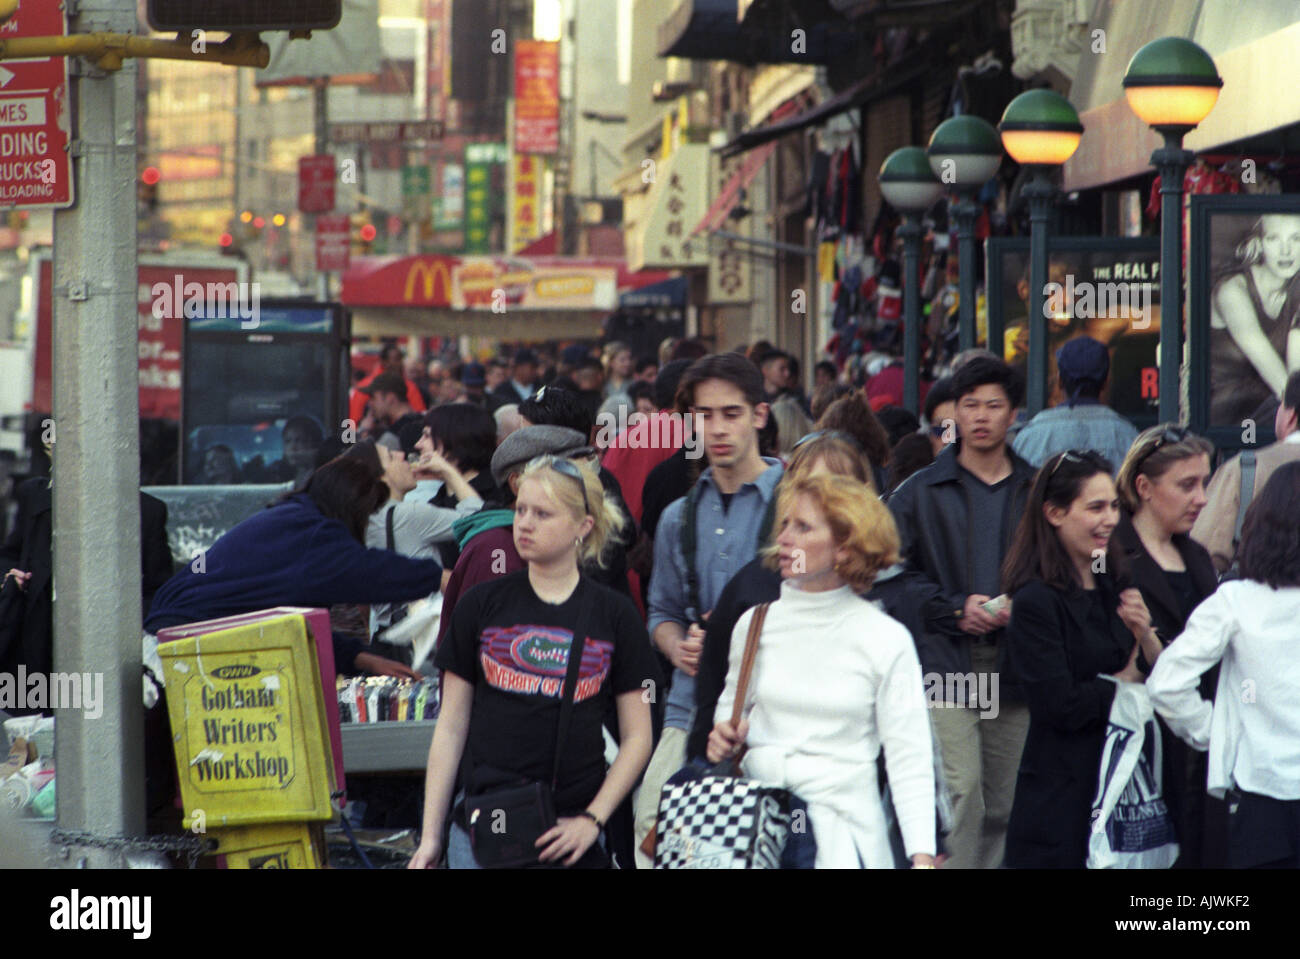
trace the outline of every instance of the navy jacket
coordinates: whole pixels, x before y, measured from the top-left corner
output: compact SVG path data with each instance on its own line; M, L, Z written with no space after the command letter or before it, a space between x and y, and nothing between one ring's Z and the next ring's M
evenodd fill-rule
M202 572L195 570L198 559L184 567L158 591L145 624L147 631L286 605L322 607L345 603L407 602L438 591L442 569L436 561L408 558L386 550L367 548L352 537L342 522L324 517L309 496L299 493L253 516L226 532L202 557ZM339 670L349 670L361 644L343 651L336 642Z

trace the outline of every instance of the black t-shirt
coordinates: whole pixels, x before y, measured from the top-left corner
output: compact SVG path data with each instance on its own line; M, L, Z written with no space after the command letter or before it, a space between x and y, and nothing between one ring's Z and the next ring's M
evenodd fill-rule
M583 810L600 789L605 773L602 721L616 694L658 687L660 681L646 629L630 599L584 577L568 600L558 605L547 604L535 594L525 570L471 588L457 601L446 637L440 645L435 664L475 685L466 750L473 770L488 767L532 780L550 783L563 684L572 636L580 611L585 617L583 658L556 796L557 812L563 816Z
M960 468L961 481L967 492L973 533L972 541L968 546L974 553L970 566L972 581L967 584L970 594L980 594L995 597L1001 593L1000 570L1002 562L1002 531L1003 517L1011 487L1011 475L992 485L986 484L972 473Z
M1163 570L1165 576L1177 599L1181 621L1184 625L1200 601L1190 570L1177 571ZM1169 637L1170 641L1175 637Z

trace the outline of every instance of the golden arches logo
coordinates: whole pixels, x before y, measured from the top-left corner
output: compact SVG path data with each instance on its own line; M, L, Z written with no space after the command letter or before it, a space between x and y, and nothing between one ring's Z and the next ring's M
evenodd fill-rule
M413 302L417 281L423 281L423 295L421 299L433 305L447 305L450 301L451 281L449 268L446 261L442 259L430 260L419 260L410 267L407 277L403 297L406 302ZM436 280L441 277L441 297L436 300L434 294L438 286Z

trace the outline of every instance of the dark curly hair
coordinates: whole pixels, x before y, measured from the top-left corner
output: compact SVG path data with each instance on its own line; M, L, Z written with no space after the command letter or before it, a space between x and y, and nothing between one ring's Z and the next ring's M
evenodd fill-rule
M529 398L519 403L517 409L519 416L534 426L548 425L573 429L585 436L590 437L595 425L595 413L576 391L547 385Z
M1266 584L1275 589L1300 586L1300 462L1290 462L1276 469L1260 492L1256 494L1248 508L1243 528L1240 552L1240 570L1242 577Z

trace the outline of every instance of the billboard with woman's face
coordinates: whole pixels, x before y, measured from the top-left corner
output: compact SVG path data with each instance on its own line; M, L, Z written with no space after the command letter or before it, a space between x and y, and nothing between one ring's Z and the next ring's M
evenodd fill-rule
M1300 368L1300 195L1192 196L1189 308L1192 364L1191 402L1194 423L1236 434L1271 424L1288 375Z

